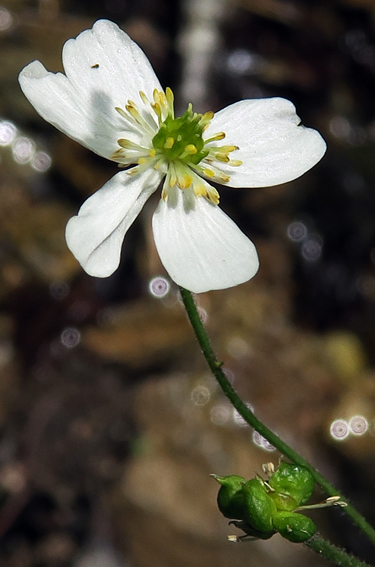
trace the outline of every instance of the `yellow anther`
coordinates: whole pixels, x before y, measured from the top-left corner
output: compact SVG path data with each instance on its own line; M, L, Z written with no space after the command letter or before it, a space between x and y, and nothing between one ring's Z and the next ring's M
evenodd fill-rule
M204 113L199 121L200 125L208 125L213 118L214 116L214 112L210 111L209 111L205 113Z
M173 137L168 137L166 140L165 144L164 142L164 148L167 149L171 149L173 146L175 142L174 138Z
M219 132L210 138L206 140L205 141L206 144L215 141L219 141L225 138L225 136L226 136L224 132Z
M146 159L148 158L142 157L140 158L139 158L137 163L139 164L137 165L141 165L147 163L148 160Z
M198 150L197 150L196 146L192 144L188 144L185 148L185 152L188 154L192 155L196 154Z
M204 169L203 170L203 174L207 176L208 177L212 178L215 177L215 173L211 170L206 168Z
M150 149L149 154L150 157L154 157L156 154L156 150L154 149Z
M215 155L216 160L221 162L223 163L227 163L231 160L230 159L226 153L221 153L217 152Z
M162 117L161 108L159 104L157 103L152 103L151 106L157 115L160 123Z
M128 105L126 105L126 110L128 110L128 111L135 120L137 123L141 125L142 123L140 115L137 109L135 104L130 101Z
M149 100L147 96L143 91L139 91L139 94L142 100L142 101L145 105L149 104Z
M163 107L167 107L168 105L167 99L165 94L164 92L160 92L159 95L160 99L160 103Z
M190 187L193 181L193 180L192 176L187 173L186 173L182 175L179 175L177 183L180 188L182 189L186 189Z
M168 87L166 89L166 96L169 109L172 116L174 119L174 95L172 90Z
M215 204L215 205L219 204L220 198L218 191L213 187L209 186L209 188L207 188L207 196L211 202Z
M119 156L123 156L124 154L123 150L120 148L118 149L112 154L111 159L115 159L114 158Z
M234 166L239 166L243 164L243 161L241 160L230 160L229 163L229 165Z
M168 190L165 184L164 184L161 195L162 199L166 202L168 199Z
M161 159L152 167L156 170L158 170L163 163L163 159Z
M227 145L229 146L222 146L218 148L221 154L222 153L229 153L239 149L239 147L237 146L231 146Z
M156 89L154 89L153 94L154 102L157 103L159 102L159 91Z
M122 117L127 118L128 118L127 114L126 113L123 109L119 107L115 107L115 109Z
M196 182L193 187L194 191L194 194L198 197L206 196L207 192L206 187L201 183Z
M177 179L175 172L171 172L169 182L170 187L172 187L176 185Z
M140 146L134 143L129 140L125 139L120 139L116 142L123 148L130 149L140 149Z
M222 173L220 172L218 172L217 176L223 183L227 183L230 179L230 176Z

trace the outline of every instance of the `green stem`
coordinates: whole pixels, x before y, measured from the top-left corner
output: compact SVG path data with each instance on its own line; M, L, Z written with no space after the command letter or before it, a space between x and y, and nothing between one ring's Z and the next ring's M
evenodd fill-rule
M318 535L317 535L303 544L308 547L312 550L341 567L370 567L365 563L348 554L343 550L326 541Z
M272 444L277 449L289 459L296 464L305 466L310 471L316 482L330 496L334 496L338 495L337 489L327 480L307 461L297 453L278 436L263 424L246 405L239 396L230 383L222 369L222 362L219 362L215 354L199 314L192 295L188 290L180 287L180 293L190 321L204 356L211 370L225 394L237 411L247 423ZM375 544L375 530L365 519L346 499L341 493L339 498L348 504L343 510L351 517L354 522L367 536L371 542Z

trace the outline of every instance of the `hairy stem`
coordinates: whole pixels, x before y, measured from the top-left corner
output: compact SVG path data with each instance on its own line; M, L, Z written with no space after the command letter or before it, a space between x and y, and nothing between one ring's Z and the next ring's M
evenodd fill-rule
M353 556L348 554L343 550L335 546L322 538L318 534L303 544L320 555L341 567L369 567L369 565L359 560Z

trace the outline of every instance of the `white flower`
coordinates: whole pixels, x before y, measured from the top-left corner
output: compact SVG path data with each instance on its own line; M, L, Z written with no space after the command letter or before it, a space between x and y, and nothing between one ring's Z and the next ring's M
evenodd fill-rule
M118 268L124 236L147 200L165 178L159 204L153 216L153 232L160 259L172 279L178 284L194 292L227 288L244 282L254 276L258 268L258 258L254 245L218 206L219 194L209 181L214 181L232 187L259 187L276 185L297 178L317 163L325 153L325 142L316 131L299 126L300 121L291 102L281 98L246 100L233 104L215 114L208 112L202 115L193 112L191 105L182 117L174 118L173 92L169 88L164 92L149 62L139 47L115 23L99 19L91 29L66 42L63 49L64 74L48 72L39 61L31 62L21 73L19 79L23 92L40 115L55 127L94 152L116 162L127 169L118 173L84 203L76 216L69 220L66 230L67 244L86 272L93 276L108 277Z

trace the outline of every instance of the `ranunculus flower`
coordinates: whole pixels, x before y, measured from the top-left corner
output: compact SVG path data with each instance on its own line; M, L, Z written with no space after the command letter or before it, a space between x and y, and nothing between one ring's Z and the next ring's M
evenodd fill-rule
M182 116L175 118L173 96L171 89L163 90L149 62L139 47L115 23L99 19L93 27L65 43L62 56L65 74L48 72L39 61L31 62L21 73L19 79L23 92L40 115L55 127L94 152L117 163L126 169L118 173L84 203L76 216L68 222L66 230L67 244L86 272L95 277L108 277L118 268L124 236L148 199L164 179L160 200L152 220L154 238L161 261L173 281L191 291L199 292L230 287L244 282L254 276L258 268L258 258L254 245L218 206L219 194L209 181L217 182L230 187L259 187L277 185L297 178L317 163L325 153L326 145L317 131L301 126L292 103L282 98L274 98L240 101L218 112L194 113L191 104Z

